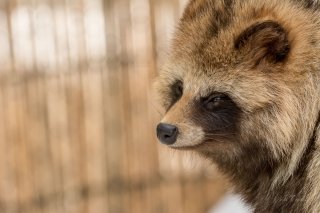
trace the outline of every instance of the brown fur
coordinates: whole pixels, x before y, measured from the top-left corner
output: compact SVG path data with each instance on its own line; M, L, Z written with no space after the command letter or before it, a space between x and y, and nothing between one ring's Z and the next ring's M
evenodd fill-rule
M193 150L214 161L224 173L228 175L235 186L236 191L242 194L244 199L253 206L256 212L320 212L320 206L320 55L320 2L316 0L285 0L281 1L273 0L191 0L184 13L175 35L168 61L159 75L156 85L163 105L167 111L162 122L176 125L179 129L179 137L171 148ZM219 99L215 99L216 93L227 95ZM181 81L180 87L175 86Z

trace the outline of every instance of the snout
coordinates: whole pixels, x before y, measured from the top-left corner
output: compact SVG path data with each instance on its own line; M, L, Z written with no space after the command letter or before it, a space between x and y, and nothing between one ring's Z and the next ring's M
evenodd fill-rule
M168 145L170 145L174 144L177 140L178 134L179 132L177 127L173 125L164 123L159 123L157 127L157 136L161 143Z

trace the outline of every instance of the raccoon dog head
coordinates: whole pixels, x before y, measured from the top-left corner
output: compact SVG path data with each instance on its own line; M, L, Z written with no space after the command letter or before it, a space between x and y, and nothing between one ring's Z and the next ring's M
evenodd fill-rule
M315 98L319 91L318 84L319 78L315 71L318 61L317 56L319 36L312 30L313 26L309 24L313 17L306 15L291 15L301 13L301 9L297 8L287 1L245 1L219 0L215 1L207 0L193 0L188 5L180 22L174 38L168 62L160 73L156 83L156 87L166 112L161 122L157 127L157 135L161 142L175 149L189 149L197 151L213 160L226 169L230 166L234 167L238 165L243 169L253 171L269 170L277 165L284 163L293 170L307 144L300 141L307 141L313 129L319 104Z

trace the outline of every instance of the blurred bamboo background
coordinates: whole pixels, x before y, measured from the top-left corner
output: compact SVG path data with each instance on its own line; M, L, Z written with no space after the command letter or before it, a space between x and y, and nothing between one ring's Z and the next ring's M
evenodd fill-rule
M0 212L55 212L78 213L82 212L133 213L196 213L207 212L209 207L214 204L225 190L224 182L213 167L187 153L176 153L157 143L155 136L155 126L160 117L157 106L153 99L152 82L162 62L175 24L187 0L0 0Z

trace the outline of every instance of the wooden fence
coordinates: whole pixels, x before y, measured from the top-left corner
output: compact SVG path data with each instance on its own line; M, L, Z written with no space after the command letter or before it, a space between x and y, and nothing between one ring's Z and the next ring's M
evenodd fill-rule
M206 212L225 190L224 180L217 174L214 168L189 153L176 153L157 143L155 136L155 126L161 114L154 100L151 86L157 70L163 60L174 25L185 4L185 0L8 0L0 0L0 212L41 212L144 213L199 213Z

